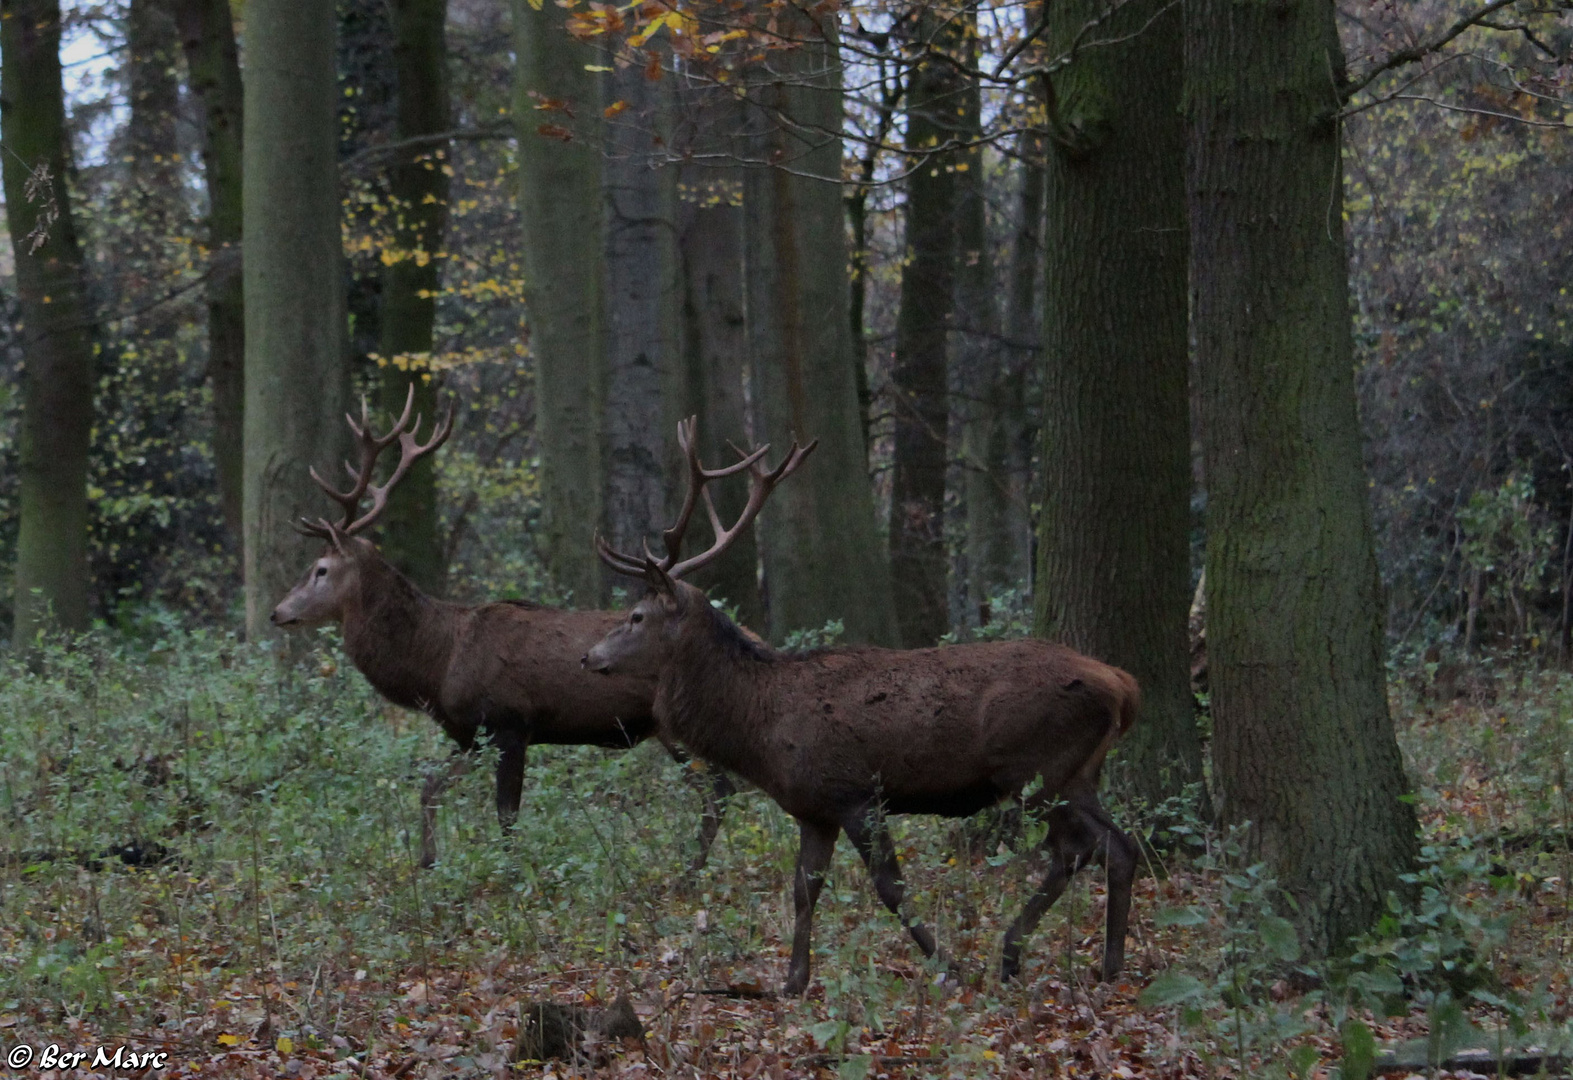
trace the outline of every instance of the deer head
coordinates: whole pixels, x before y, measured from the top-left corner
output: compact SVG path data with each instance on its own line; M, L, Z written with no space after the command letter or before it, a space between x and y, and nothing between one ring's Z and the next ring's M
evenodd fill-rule
M417 437L422 418L416 413L411 423L415 389L411 385L402 415L384 436L372 433L367 403L363 397L360 422L347 413L345 418L357 441L360 464L343 463L352 481L348 491L339 491L323 479L313 467L309 472L318 485L344 509L341 521L302 519L295 527L301 534L326 540L326 548L274 610L270 620L276 625L314 625L342 619L345 602L358 586L362 565L377 554L373 544L359 535L373 524L386 509L389 495L417 460L439 448L451 434L453 417L451 409L424 444ZM370 483L380 454L397 441L401 457L388 479L380 486ZM369 493L372 506L363 514L359 514L359 505Z
M733 446L741 460L724 468L706 469L699 459L695 436L695 416L678 424L678 441L687 458L689 478L683 506L674 525L662 533L666 554L658 559L647 546L640 557L616 551L597 534L597 555L615 572L643 579L649 588L621 625L588 652L581 663L597 673L653 677L659 673L671 648L681 631L682 616L690 605L708 603L701 591L681 580L685 575L719 558L753 522L776 485L794 472L818 445L816 440L801 448L795 441L784 459L772 470L760 466L769 444L746 453ZM744 508L730 528L723 525L707 486L709 482L747 470L750 478L750 495ZM702 498L715 537L708 550L680 561L681 546L693 513Z

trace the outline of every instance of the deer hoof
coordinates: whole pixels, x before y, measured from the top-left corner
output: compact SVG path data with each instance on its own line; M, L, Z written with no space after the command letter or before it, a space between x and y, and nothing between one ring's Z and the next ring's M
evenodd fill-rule
M1006 954L1001 961L1000 977L1002 982L1009 983L1019 975L1020 967L1020 960L1019 956Z

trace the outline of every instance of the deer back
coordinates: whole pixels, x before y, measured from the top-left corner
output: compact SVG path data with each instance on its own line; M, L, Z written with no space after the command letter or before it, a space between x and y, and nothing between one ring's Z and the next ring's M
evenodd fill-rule
M495 602L468 611L452 659L443 696L443 709L451 714L476 717L489 725L524 725L532 742L628 746L647 736L653 728L654 681L623 676L593 677L581 669L580 657L621 620L616 612L564 610L515 602Z
M759 784L791 813L814 819L876 793L894 812L970 813L1018 789L1039 774L1053 790L1093 779L1109 747L1135 714L1129 675L1064 647L1034 639L911 650L851 647L792 654L742 648L723 614L696 604L657 691L657 711L664 729L699 753Z

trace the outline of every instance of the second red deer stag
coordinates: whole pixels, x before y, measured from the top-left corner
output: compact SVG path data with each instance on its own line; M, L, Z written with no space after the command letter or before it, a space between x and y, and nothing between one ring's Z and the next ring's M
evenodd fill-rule
M620 554L599 543L600 556L616 571L645 579L650 589L620 626L586 654L585 666L604 675L656 679L655 713L662 738L679 740L696 754L757 784L799 822L801 841L794 881L796 920L786 993L801 994L809 983L811 918L838 835L845 830L871 873L876 892L929 957L937 952L933 934L906 911L900 866L885 824L886 814L969 815L1042 782L1025 803L1047 817L1048 874L1005 935L1000 975L1008 981L1020 970L1023 942L1080 867L1102 861L1109 874L1103 976L1111 979L1121 968L1137 848L1103 811L1095 790L1105 754L1136 719L1140 690L1130 674L1064 647L1035 639L902 651L864 646L781 653L746 635L696 589L672 578L669 562ZM775 472L753 467L750 507L755 513L777 480L795 468L803 452L795 450Z
M533 744L586 745L627 749L653 734L653 679L633 676L603 680L586 677L578 662L584 651L621 621L620 612L558 610L518 600L467 606L438 600L423 593L360 534L382 515L390 493L417 459L437 449L451 433L451 413L424 444L418 441L419 417L411 425L412 392L402 416L384 436L372 434L364 403L360 423L346 416L359 447L359 466L345 465L353 481L349 491L337 491L313 471L311 476L344 510L342 521L301 522L301 532L325 540L326 548L272 613L273 624L292 627L341 622L345 652L377 691L394 704L427 712L459 747L446 770L428 777L422 792L422 865L435 862L435 806L442 792L469 764L482 736L500 748L496 779L496 809L505 828L515 819L520 803L527 748ZM702 867L719 825L723 799L736 789L722 772L713 770L692 871ZM370 483L379 455L396 442L401 455L390 477L380 487ZM763 448L752 457L715 475L739 471L764 452ZM372 506L362 514L359 506L369 494ZM685 573L713 556L686 564Z

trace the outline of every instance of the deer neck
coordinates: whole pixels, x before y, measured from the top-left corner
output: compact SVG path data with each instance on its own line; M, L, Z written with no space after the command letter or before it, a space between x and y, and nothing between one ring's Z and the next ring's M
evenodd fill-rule
M346 604L343 624L345 647L355 665L380 693L398 705L440 713L443 684L453 654L461 608L428 596L380 556L361 565L359 588Z
M748 639L732 621L704 601L684 627L671 662L666 666L658 687L655 708L662 729L704 759L769 788L766 778L757 774L771 756L763 752L771 740L771 715L765 683L777 655L769 647Z

